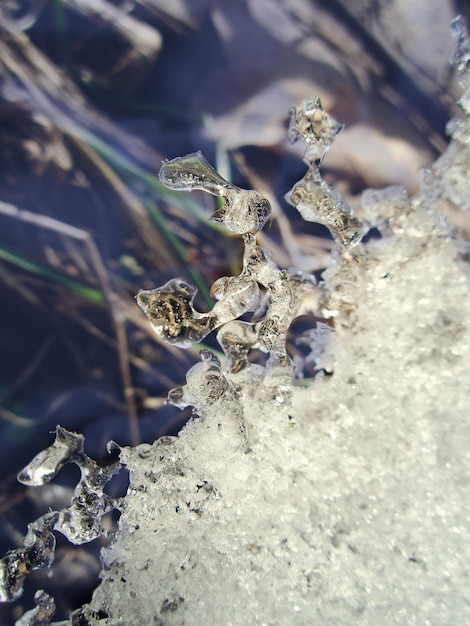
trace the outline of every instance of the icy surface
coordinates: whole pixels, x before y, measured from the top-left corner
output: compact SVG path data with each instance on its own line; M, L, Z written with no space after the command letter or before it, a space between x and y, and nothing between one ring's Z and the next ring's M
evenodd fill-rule
M196 414L178 436L121 451L121 458L130 470L131 484L122 508L118 540L104 552L103 581L90 604L75 615L76 623L116 626L131 623L265 625L358 624L444 625L470 623L468 592L470 552L470 427L468 418L470 322L468 247L464 232L447 225L439 211L449 193L470 196L468 177L453 175L469 165L469 148L459 135L426 177L422 193L410 201L402 188L368 191L362 201L367 223L382 234L352 248L337 246L331 267L324 273L320 314L330 318L335 334L325 323L303 336L312 349L307 358L332 375L318 375L310 385L294 387L286 378L287 367L250 365L245 357L259 334L255 326L234 320L219 329L219 340L229 357L226 366L206 352L188 373L186 385L171 392L168 400L178 406L194 405ZM270 277L263 281L263 266L281 290L281 275L252 239L246 242L245 273L252 254L260 259L256 281L269 289ZM283 316L292 278L277 303Z
M92 624L113 625L135 623L180 624L425 624L465 623L470 620L468 593L470 493L469 469L470 431L468 420L470 320L469 272L426 203L416 203L409 217L403 217L404 231L355 249L355 255L326 276L330 296L324 309L335 312L336 348L333 376L316 379L312 387L295 391L292 408L276 405L269 390L274 383L270 371L252 366L236 374L222 374L215 363L216 396L207 382L211 366L188 376L188 388L181 395L185 402L197 403L200 416L189 423L177 437L122 451L122 460L131 470L131 485L123 509L118 540L104 555L103 582L84 614Z

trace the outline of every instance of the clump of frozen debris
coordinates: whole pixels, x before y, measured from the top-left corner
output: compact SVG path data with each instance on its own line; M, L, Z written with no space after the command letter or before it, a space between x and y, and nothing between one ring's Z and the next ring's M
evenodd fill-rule
M285 351L285 333L297 307L295 280L274 265L268 254L256 244L256 234L270 213L263 198L235 187L217 175L199 153L166 163L160 176L166 185L184 189L200 188L223 197L224 205L217 218L245 240L244 266L239 277L222 279L213 289L217 302L211 312L202 315L193 308L194 289L179 279L138 298L159 336L184 347L215 329L226 356L226 364L207 351L188 373L186 384L170 392L169 401L179 407L195 406L195 415L176 437L163 437L153 444L121 449L121 460L130 471L130 487L122 504L117 538L103 553L102 582L90 603L71 616L71 625L186 624L445 624L470 622L470 607L467 600L470 547L470 426L468 421L470 321L468 247L464 231L448 226L441 214L444 203L469 198L470 139L468 117L451 127L453 138L448 150L427 174L420 195L410 200L400 187L366 192L363 197L364 227L319 177L318 166L339 126L311 98L292 113L290 136L307 140L309 170L293 200L300 211L328 224L337 242L335 261L323 275L321 314L334 322L334 355L325 347L332 328L325 326L303 338L312 344L311 361L332 375L316 377L310 386L294 386L290 361ZM249 323L237 319L243 313L258 313L260 285L269 294L268 314ZM259 343L270 355L267 368L249 363L249 350ZM51 476L48 453L39 464L33 462L28 475ZM356 232L375 227L381 236L361 243ZM457 24L461 60L470 48L466 35ZM466 75L468 62L458 62L458 71ZM246 212L241 218L233 208L237 204Z

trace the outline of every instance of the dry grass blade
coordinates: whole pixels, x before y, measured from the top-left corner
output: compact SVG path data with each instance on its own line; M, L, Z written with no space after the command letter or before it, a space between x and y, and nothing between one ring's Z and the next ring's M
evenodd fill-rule
M73 83L65 76L21 33L6 30L0 26L0 67L5 79L2 91L10 101L16 103L20 109L26 107L33 111L42 115L61 131L82 155L81 165L86 166L89 175L104 181L111 191L110 201L126 212L134 227L135 233L141 240L144 247L152 253L154 262L157 267L164 263L177 264L177 257L171 254L164 239L152 222L145 207L136 195L132 193L90 147L97 143L117 146L119 151L130 156L151 170L157 168L161 161L160 157L142 146L135 138L128 135L91 109Z
M117 341L118 356L123 385L124 395L126 402L130 422L131 438L136 445L140 440L138 426L137 412L133 396L127 391L133 387L129 365L127 340L122 313L118 305L118 299L112 288L105 265L93 239L90 234L82 230L46 216L33 214L27 211L21 210L14 206L0 203L0 212L18 220L35 225L41 228L54 231L84 244L85 249L89 256L89 260L94 270L108 306Z
M108 25L117 31L122 38L127 41L134 52L129 61L133 58L133 65L135 70L135 58L138 53L148 62L156 56L161 47L161 36L156 30L147 24L134 18L124 10L104 0L62 0L63 5L101 25ZM121 60L120 65L125 64L125 60Z

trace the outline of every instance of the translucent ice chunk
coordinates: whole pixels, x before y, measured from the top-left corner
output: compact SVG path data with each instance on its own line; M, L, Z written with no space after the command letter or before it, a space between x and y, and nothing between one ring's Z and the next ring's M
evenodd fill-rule
M209 218L213 221L221 223L230 231L239 234L255 233L262 229L269 217L271 210L270 204L267 199L257 192L252 190L244 190L232 184L219 175L216 171L207 161L199 151L168 161L163 164L159 173L159 180L170 189L189 191L198 189L223 198L223 205Z
M57 426L56 433L56 438L54 442L50 447L36 455L32 461L19 473L18 478L19 482L29 486L38 486L47 483L54 478L57 473L66 463L73 462L83 457L84 453L84 436L70 432L63 428Z
M450 58L450 62L457 70L460 76L466 74L470 66L470 40L468 36L466 25L462 16L457 16L451 23L451 30L454 37L454 49Z
M217 334L217 340L224 352L227 359L227 366L230 371L235 373L240 371L248 365L248 354L250 350L258 341L257 333L252 323L240 321L233 321L224 325Z
M116 505L115 501L104 492L104 487L113 475L119 471L121 464L115 464L105 468L100 467L87 456L85 461L79 464L81 472L81 478L75 489L71 506L61 511L55 529L65 535L69 541L77 545L89 542L106 533L103 528L101 518L104 514L114 509Z
M193 301L198 289L180 279L173 279L157 289L140 291L137 296L137 302L148 318L156 334L169 343L184 348L188 348L200 341L216 326L211 314L204 314L194 310Z
M228 380L222 375L220 360L211 352L204 350L200 352L201 362L196 364L187 372L186 377L187 384L181 387L171 390L168 396L168 401L175 406L182 409L188 406L199 407L208 403L216 402L226 391L229 385Z
M245 239L244 267L243 272L254 278L267 289L270 301L265 319L257 323L255 327L260 349L270 353L268 365L289 365L290 361L286 352L285 344L287 332L298 310L298 304L293 285L287 272L280 270L267 252L257 245L253 239Z
M39 485L50 481L66 463L75 463L80 467L81 477L75 489L74 496L70 506L59 513L54 528L62 533L74 544L80 544L88 542L103 534L101 519L103 514L113 509L115 504L103 491L105 485L120 468L120 464L115 464L103 469L84 453L84 437L58 426L56 431L56 440L50 447L36 456L30 464L19 473L18 480L27 485Z
M469 72L470 64L470 40L466 26L463 18L459 15L451 24L451 29L454 36L454 49L450 59L451 64L456 68L458 79L460 84L465 90L462 96L458 101L464 111L468 114L470 113L470 76Z
M182 190L191 191L197 189L202 190L217 196L223 196L226 189L236 188L221 176L218 173L207 161L200 151L193 153L164 162L159 173L159 180L167 187L176 190Z
M27 573L41 568L48 569L53 562L56 540L52 531L58 519L59 513L53 511L46 514L27 526L28 531L22 548L8 552L0 562L0 601L5 602L13 601L22 595L24 579Z
M219 300L214 307L212 311L212 315L215 319L215 325L219 326L235 319L248 312L253 312L257 310L261 303L261 293L257 282L246 277L223 277L214 283L211 289L211 294Z
M290 122L288 132L288 138L293 143L299 139L301 139L307 143L307 149L304 157L307 162L320 164L333 142L338 133L345 127L339 123L324 110L319 97L315 96L304 100L298 109L294 107L289 111L290 115Z
M346 201L329 185L323 180L317 168L312 166L303 177L286 196L286 200L295 207L306 221L312 221L320 223L328 227L335 241L347 247L351 247L359 243L362 236L363 229L361 221L355 216Z
M35 608L25 613L20 619L15 622L15 626L48 626L55 612L56 607L52 597L42 590L40 590L35 593L34 599L36 604Z
M163 286L153 290L140 291L137 296L137 301L151 323L154 330L160 337L169 343L178 345L183 348L189 348L195 343L202 341L207 334L220 325L233 320L247 312L255 311L259 307L261 299L260 292L257 282L246 277L223 277L214 283L211 293L218 301L210 313L200 313L194 309L193 301L198 289L180 279L172 279Z
M224 202L223 207L217 210L210 218L213 221L223 223L224 226L233 233L241 235L250 233L253 234L261 230L269 218L271 211L270 203L256 191L252 190L243 190L235 187L233 190L227 190L224 196Z
M204 415L208 407L212 407L219 402L225 405L230 405L230 414L241 417L242 413L235 390L222 371L220 361L217 356L206 350L200 352L201 362L194 365L186 374L186 384L181 387L171 390L168 396L168 402L180 408L184 408L192 405L198 415Z

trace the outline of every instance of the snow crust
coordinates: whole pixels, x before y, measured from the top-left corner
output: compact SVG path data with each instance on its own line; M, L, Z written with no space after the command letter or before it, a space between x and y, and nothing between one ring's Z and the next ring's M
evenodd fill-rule
M399 211L390 213L390 191L365 197L366 208L382 226L382 236L338 255L325 274L324 314L335 316L335 355L332 376L317 376L312 385L295 387L291 406L277 402L275 373L255 366L223 376L238 393L200 401L199 414L175 438L163 438L151 445L122 449L121 459L130 469L131 485L122 507L119 535L104 555L103 581L79 619L103 626L142 624L206 625L287 624L445 624L469 622L468 579L470 556L470 430L468 421L470 312L468 255L460 233L446 226L436 208L447 199L445 188L439 182L453 165L443 157L431 175L434 182L410 205L400 196ZM468 147L452 144L452 150L468 161Z

